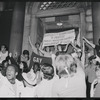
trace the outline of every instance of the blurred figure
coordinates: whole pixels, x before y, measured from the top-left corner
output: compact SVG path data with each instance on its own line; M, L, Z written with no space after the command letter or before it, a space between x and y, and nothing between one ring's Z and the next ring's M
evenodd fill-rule
M8 64L7 60L4 60L2 63L2 67L1 74L4 76L6 76L6 71Z
M41 80L40 84L38 84L36 88L35 95L37 97L52 97L52 84L55 82L56 78L54 76L54 69L52 65L45 63L41 66L42 78L42 82Z
M21 91L24 87L22 82L21 82L16 79L16 75L18 74L18 67L15 65L12 64L8 65L6 72L6 77L2 76L1 72L0 75L0 97L20 97Z
M26 62L28 67L29 67L30 60L29 55L29 51L27 50L23 50L23 51L22 55L18 58L18 63L20 63L22 61Z
M21 97L34 97L35 95L36 81L36 77L32 71L31 71L27 73L22 73L23 80L24 88L25 89L22 89L21 93Z
M96 62L96 56L95 55L91 55L93 56L89 57L89 63L87 67L85 68L85 72L87 84L87 97L90 97L90 92L91 84L94 80L95 78L96 80L96 76L95 69L97 60Z
M29 43L31 47L33 52L38 55L43 56L43 55L39 49L40 45L39 43L35 43L35 46L33 45L31 41L30 36L29 37Z
M2 44L4 45L1 45L0 58L0 65L4 59L5 60L8 55L8 53L6 45Z
M36 75L37 82L35 83L38 84L41 82L42 78L40 70L41 68L40 69L40 64L36 62L35 62L33 66L33 71Z
M100 63L98 62L97 61L95 70L97 78L92 82L91 87L91 91L90 92L91 96L89 97L95 97L93 98L98 97L100 97Z
M24 80L23 79L22 76L23 71L25 73L27 73L29 72L29 69L26 62L22 61L21 61L19 65L19 69L18 74L16 78L20 81Z
M98 41L98 45L96 45L90 42L84 37L83 36L83 40L87 43L93 48L96 50L96 54L99 58L100 56L100 38Z
M60 79L59 79L56 81L55 82L53 85L52 92L52 96L55 97L72 97L70 98L77 97L86 97L86 89L85 78L85 74L83 70L78 62L74 60L72 56L67 54L65 55L59 55L56 59L55 64L58 71L57 70L58 74L58 75Z

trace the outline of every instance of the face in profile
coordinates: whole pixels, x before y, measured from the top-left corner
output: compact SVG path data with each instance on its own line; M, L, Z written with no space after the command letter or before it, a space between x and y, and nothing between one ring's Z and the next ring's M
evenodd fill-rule
M14 67L10 66L9 65L6 71L6 76L8 80L15 79L16 75L16 73Z

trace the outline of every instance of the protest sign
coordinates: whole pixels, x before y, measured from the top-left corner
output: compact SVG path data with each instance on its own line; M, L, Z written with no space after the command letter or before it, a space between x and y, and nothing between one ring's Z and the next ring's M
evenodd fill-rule
M46 57L40 56L36 54L33 52L32 53L30 62L29 69L31 69L35 62L38 62L40 64L47 63L52 65L52 58L48 57Z
M56 45L61 44L66 44L71 41L72 41L72 43L75 38L75 30L73 29L74 30L70 30L57 33L50 33L44 34L43 43L43 47L46 46Z

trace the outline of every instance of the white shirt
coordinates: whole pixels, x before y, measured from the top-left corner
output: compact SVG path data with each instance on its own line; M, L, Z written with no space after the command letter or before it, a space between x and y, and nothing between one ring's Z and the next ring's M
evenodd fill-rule
M58 77L54 77L54 78L50 80L44 79L40 82L41 83L37 85L36 88L35 95L38 97L52 97L52 85L54 82Z
M1 64L3 60L5 60L8 55L8 51L5 52L7 53L2 53L0 50L0 62Z
M16 79L15 82L16 83L15 87L9 82L7 78L1 75L1 72L0 75L0 97L20 97L21 91L24 87L22 82L21 82ZM15 89L15 90L14 91L14 89Z
M85 77L85 73L84 73L82 68L78 67L77 68L77 73L74 73L76 74L72 77L68 78L63 78L63 77L57 80L53 85L52 92L52 96L55 97L72 97L70 98L77 97L86 97L86 88Z
M21 97L34 97L35 93L34 95L35 89L37 87L24 87L24 88L21 92Z

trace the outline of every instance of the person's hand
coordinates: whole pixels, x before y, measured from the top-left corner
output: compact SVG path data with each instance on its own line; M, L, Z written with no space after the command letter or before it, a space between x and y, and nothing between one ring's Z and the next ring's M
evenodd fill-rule
M9 53L9 57L12 57L12 53Z

